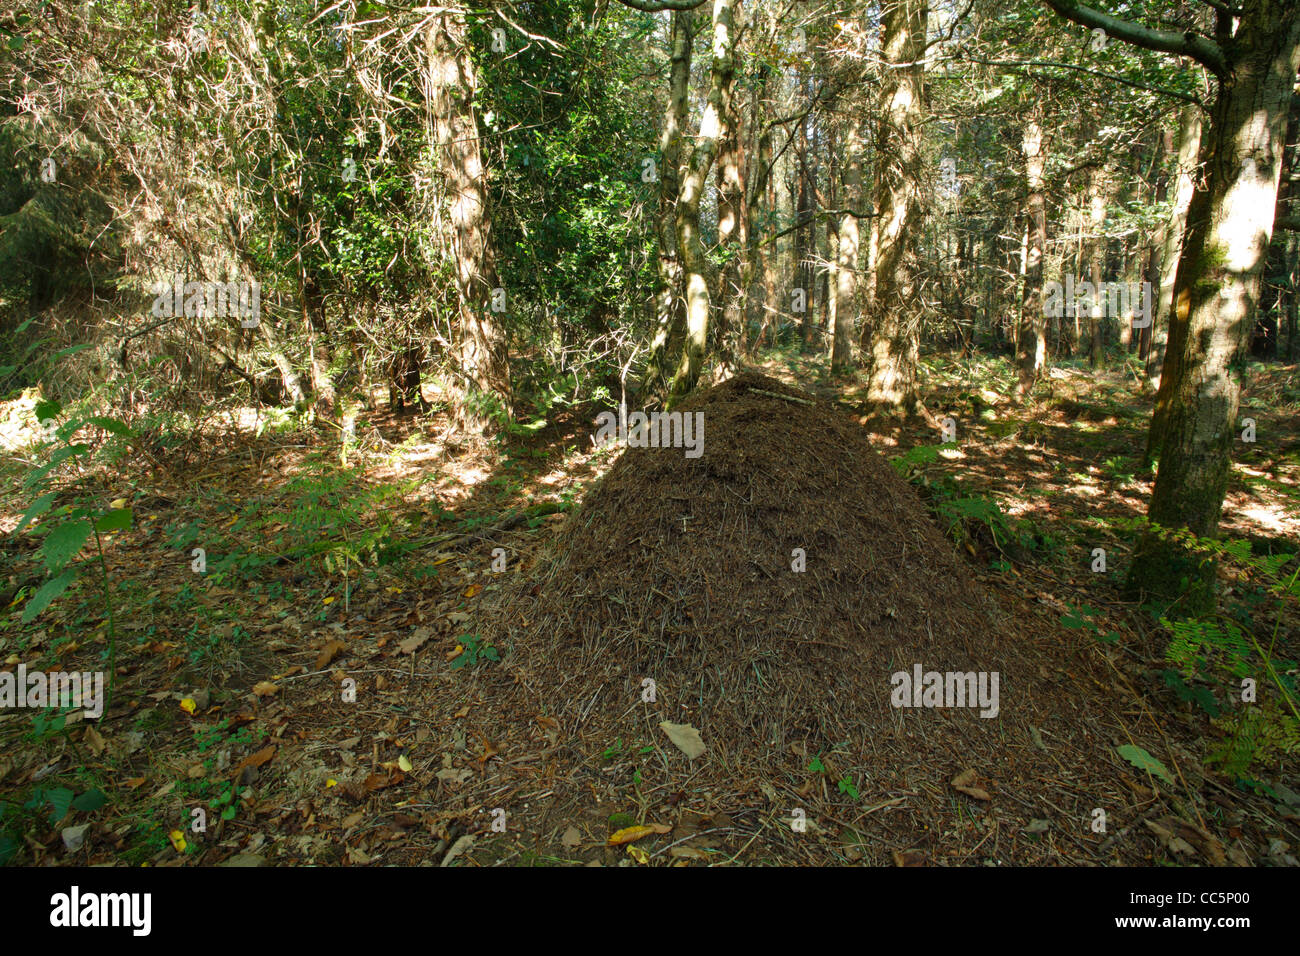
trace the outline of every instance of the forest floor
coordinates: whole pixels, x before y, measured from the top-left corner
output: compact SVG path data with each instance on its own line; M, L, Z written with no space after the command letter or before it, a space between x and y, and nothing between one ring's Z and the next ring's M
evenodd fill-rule
M1028 404L1012 402L1013 370L1005 360L963 361L951 353L926 359L922 393L932 420L863 419L873 445L888 458L940 442L939 422L954 419L959 447L919 461L909 474L983 589L1024 630L1066 624L1069 643L1035 650L1103 677L1121 704L1107 719L1106 773L1126 789L1108 835L1064 832L1008 805L1050 805L1062 780L1044 779L1034 797L953 781L925 822L928 838L883 824L902 802L843 786L814 754L802 779L740 780L731 788L649 787L667 738L559 741L566 729L546 715L526 714L540 748L531 753L484 728L486 673L499 665L478 624L478 608L510 575L526 574L612 458L592 448L594 409L566 408L539 428L484 447L458 445L441 416L363 415L344 470L336 430L248 428L243 418L142 460L85 475L104 500L127 498L135 525L105 536L104 556L115 620L117 681L111 708L94 723L73 711L60 726L38 711L4 710L0 723L0 847L15 863L169 865L405 864L420 865L608 865L720 863L1183 864L1295 865L1300 828L1294 754L1229 774L1207 767L1207 753L1224 738L1187 685L1167 679L1166 633L1120 590L1132 537L1115 524L1144 514L1153 478L1140 467L1152 397L1130 369L1059 364ZM20 624L23 601L42 580L34 536L13 533L31 495L20 486L39 452L7 451L0 474L4 491L0 657L6 668L101 671L111 637L102 587L86 576L31 624ZM1242 415L1255 418L1255 442L1239 442L1223 529L1266 553L1300 550L1300 369L1292 365L1254 366ZM761 371L864 415L860 382L832 380L823 361L785 351L768 355ZM0 438L14 446L31 426L31 398L0 408ZM1169 784L1113 755L1122 742L1138 742L1177 777ZM808 832L794 835L786 818L793 798L812 808ZM1285 620L1278 657L1298 657L1296 621ZM1096 548L1107 553L1106 571L1092 570ZM191 568L200 547L207 568Z

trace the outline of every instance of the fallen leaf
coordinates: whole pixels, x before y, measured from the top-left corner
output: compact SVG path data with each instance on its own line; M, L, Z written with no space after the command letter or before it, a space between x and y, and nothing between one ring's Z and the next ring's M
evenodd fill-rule
M582 841L581 835L575 826L570 825L565 831L561 838L562 845L570 848L579 846Z
M478 594L482 589L482 585L474 584L469 587L464 593L464 597L471 598Z
M258 697L273 696L277 694L280 689L278 685L268 681L262 681L253 686L252 693Z
M954 777L951 782L953 788L975 799L983 801L991 801L991 795L984 789L973 785L978 776L974 769L968 769Z
M663 720L659 725L673 743L680 750L690 759L694 759L704 753L707 749L697 730L688 724L678 724Z
M620 845L634 842L655 833L654 827L637 825L618 830L611 834L607 841L607 845L612 846Z
M925 851L917 849L910 849L905 851L893 851L892 855L895 865L901 867L917 867L925 865L926 859L926 855Z
M183 852L187 845L183 832L179 830L174 830L169 833L169 838L171 843L178 853Z
M466 834L458 839L453 845L444 857L440 864L441 867L449 866L454 859L469 849L473 844L475 840L475 834Z
M400 783L404 780L404 775L399 771L392 771L387 776L375 773L369 774L363 783L364 789L368 792L373 792L393 786Z
M453 650L446 652L446 660L449 661L453 660L460 656L464 651L464 646L458 643Z
M195 700L191 698L185 698L180 701L180 708L190 715L195 715L197 708L197 704Z
M346 649L346 645L341 640L331 640L322 648L316 660L313 670L320 671L330 664L338 655Z
M412 654L425 644L428 640L433 635L433 631L427 627L419 627L414 629L410 635L405 639L398 643L398 647L401 652L408 654Z
M82 825L69 827L62 829L61 836L66 850L73 852L81 848L84 843L85 834L92 824L88 823Z
M398 763L399 768L403 771L410 772L413 770L413 766L408 757L404 754L399 756Z
M273 758L276 752L276 745L270 745L243 759L232 769L232 776L238 776L246 767L260 767L265 764Z
M668 852L670 856L677 858L696 860L709 860L709 855L705 852L687 845L678 845L670 848Z
M625 850L639 865L646 865L649 861L649 856L643 849L629 844Z
M96 730L93 726L87 726L83 738L84 741L95 756L99 756L105 750L106 744L104 739Z

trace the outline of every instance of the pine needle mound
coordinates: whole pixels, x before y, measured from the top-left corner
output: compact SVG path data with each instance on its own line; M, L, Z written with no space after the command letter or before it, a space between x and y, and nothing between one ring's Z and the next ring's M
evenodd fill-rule
M503 621L495 638L507 648L507 666L538 694L538 707L569 718L641 709L647 680L654 681L654 710L666 719L695 725L707 744L737 753L800 744L812 754L844 743L879 747L890 739L940 731L945 738L996 732L997 721L966 712L911 712L890 707L891 675L898 671L999 671L1000 694L1014 693L1012 666L979 590L916 494L871 446L863 429L838 408L749 371L692 397L679 410L704 413L703 454L690 459L681 448L628 448L561 532L559 544L502 600ZM796 549L803 549L806 570L795 572Z
M613 805L660 821L693 804L752 814L747 826L786 842L788 851L813 860L811 844L777 821L802 806L840 860L839 840L857 841L854 858L889 863L891 853L949 836L947 853L963 860L989 831L970 822L985 813L999 812L1001 841L982 850L998 861L1059 861L1059 852L1025 827L1037 817L1078 835L1101 794L1118 792L1113 760L1100 759L1093 704L1102 685L1089 648L1066 648L1034 605L1005 610L980 587L915 492L872 447L863 428L837 407L756 373L748 372L692 396L679 410L704 413L703 454L691 459L682 448L627 448L532 566L518 573L480 608L479 633L503 651L503 663L474 671L478 703L467 724L501 755L504 788L529 779L548 821ZM893 674L921 672L998 674L998 713L986 718L975 701L959 707L895 707ZM692 760L670 741L661 723L693 726L707 749ZM546 767L540 778L509 770L514 767ZM794 571L796 548L805 552L806 570Z

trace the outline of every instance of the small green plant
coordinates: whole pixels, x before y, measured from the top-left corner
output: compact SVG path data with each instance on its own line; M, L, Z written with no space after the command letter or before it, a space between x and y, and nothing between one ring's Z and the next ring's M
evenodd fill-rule
M482 639L477 633L463 635L458 639L464 650L450 663L453 670L476 666L481 661L499 661L500 657L497 648Z
M19 521L15 535L29 528L43 539L39 550L49 577L26 603L21 622L30 623L76 580L93 569L105 608L108 638L107 658L108 684L105 711L111 704L116 672L117 637L112 596L113 589L103 548L105 535L130 529L133 515L124 498L103 506L85 483L85 467L92 452L88 445L71 441L84 427L91 426L130 441L133 432L118 419L101 416L74 418L58 426L57 419L64 410L58 402L41 401L36 404L36 417L54 447L47 462L31 469L24 479L24 489L37 495ZM78 555L93 537L96 550L94 559L78 560Z
M859 799L859 793L855 785L851 775L845 774L837 783L837 790L855 801Z
M614 744L606 748L602 753L602 759L608 762L614 759L624 751L624 744L622 738L618 738Z

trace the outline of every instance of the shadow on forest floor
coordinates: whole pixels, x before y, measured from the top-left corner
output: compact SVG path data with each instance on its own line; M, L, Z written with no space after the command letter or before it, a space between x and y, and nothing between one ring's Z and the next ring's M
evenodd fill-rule
M641 803L635 786L613 784L583 809L513 805L506 833L496 832L492 786L512 760L467 719L482 702L465 662L492 667L474 627L476 606L509 575L527 573L570 507L615 459L592 446L594 408L565 408L540 429L495 445L459 445L441 416L363 415L348 470L339 468L339 439L325 430L217 437L187 468L98 475L104 498L127 497L136 513L135 528L114 536L106 552L120 629L115 704L94 726L71 717L61 730L14 709L0 717L0 784L9 795L0 820L14 862L140 864L627 863L636 857L604 842L604 824L672 823L655 858L683 832L717 831L706 855L670 858L760 862L843 862L879 856L836 840L810 841L796 852L752 842L756 833L733 823L736 807L697 808L688 824L668 805ZM1013 369L1003 360L964 361L942 354L925 359L922 395L933 420L954 419L958 442L911 475L923 488L995 503L997 518L971 522L940 511L938 519L996 599L1057 617L1087 606L1100 628L1123 636L1122 670L1141 691L1134 707L1156 711L1190 773L1210 724L1155 681L1164 641L1146 613L1119 593L1131 542L1108 522L1143 514L1153 478L1139 469L1152 396L1128 370L1058 365L1023 407L1013 403ZM1255 443L1238 442L1223 530L1266 549L1300 547L1300 518L1293 489L1300 486L1300 379L1294 366L1254 366L1242 415L1255 418ZM9 609L0 638L6 668L101 669L108 643L100 594L81 584L30 625L19 625L22 599L40 579L31 538L9 538L3 557ZM1204 773L1226 830L1182 842L1234 847L1229 831L1296 845L1297 807L1249 797ZM859 381L832 381L821 358L773 352L759 366L768 374L838 401L849 413L865 413ZM943 439L930 421L865 419L876 448L888 458ZM1214 851L1181 858L1157 825L1114 862L1204 862ZM12 506L0 519L10 536L23 509L22 461L10 458L0 475ZM59 791L105 793L106 806L58 815ZM1143 784L1132 782L1137 801L1156 808L1168 800ZM1066 843L1055 849L1055 863L1095 861ZM519 770L536 783L564 770L524 764ZM206 549L207 573L191 571L193 548ZM1106 574L1089 569L1096 547L1107 551ZM85 824L75 851L64 846L67 830ZM1252 850L1249 862L1292 862L1281 848L1271 860ZM199 807L208 815L205 833L188 826ZM612 774L622 760L617 753L597 762Z

